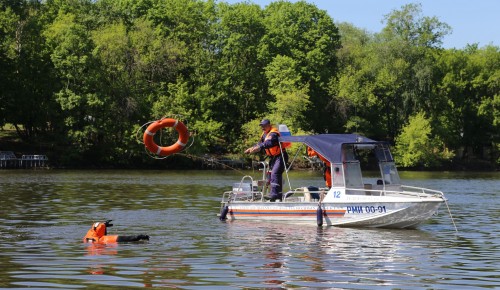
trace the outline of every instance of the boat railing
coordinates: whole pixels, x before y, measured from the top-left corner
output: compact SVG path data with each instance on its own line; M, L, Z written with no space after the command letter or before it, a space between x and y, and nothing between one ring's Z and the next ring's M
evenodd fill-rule
M230 202L239 201L253 201L262 200L263 196L262 197L262 192L258 191L226 191L225 193L224 191L222 202L224 203L230 201Z
M420 187L416 187L412 186L402 185L403 193L414 193L418 194L419 198L421 195L419 194L429 195L433 195L441 197L444 197L444 193L441 191L425 188Z
M388 191L381 188L382 189L363 188L346 188L346 194L349 195L364 195L379 196L383 196Z
M390 187L388 186L380 188L346 188L346 194L351 195L367 195L376 196L399 195L403 195L414 196L420 198L427 197L431 196L444 197L444 193L440 191L431 189L411 186L401 185L391 185Z
M329 189L325 188L317 188L317 190L313 190L306 187L301 187L289 191L285 193L283 197L282 202L317 202L323 199ZM233 187L233 190L224 192L223 194L222 203L231 202L254 201L265 201L262 191L256 190L256 187L250 189L244 190L245 186L243 183L240 188L236 187Z
M263 200L263 196L262 191L259 190L259 186L263 185L264 181L258 180L254 181L252 177L247 175L242 177L241 181L233 184L232 190L224 192L223 199L222 203L229 201L229 202L238 201L248 201Z
M374 189L352 188L346 188L346 194L351 195L380 196L391 196L400 195L413 196L419 198L423 198L431 196L440 197L444 198L444 193L440 191L425 188L401 185L399 185L400 190L392 189ZM224 192L222 202L249 201L264 201L264 194L254 186L250 187L243 183L238 187L234 187L233 190ZM326 188L319 188L316 190L312 190L305 187L301 187L289 191L284 194L282 202L316 202L322 200L329 190Z

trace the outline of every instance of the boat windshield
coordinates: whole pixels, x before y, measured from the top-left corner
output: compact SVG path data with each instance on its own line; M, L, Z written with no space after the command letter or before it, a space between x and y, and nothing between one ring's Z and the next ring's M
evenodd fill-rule
M339 170L343 175L344 179L341 183L335 173L332 177L334 186L344 186L351 189L378 189L396 186L400 185L400 178L391 153L387 143L379 143L375 145L369 143L368 146L360 146L356 144L344 144L342 147L342 164L334 164L334 170ZM347 194L361 194L363 191L355 190L351 190Z
M308 146L326 159L331 164L330 168L331 172L331 183L333 187L344 187L352 189L357 194L362 191L358 189L387 189L387 187L397 187L400 183L400 179L388 143L381 141L377 141L355 134L319 134L317 135L293 136L284 136L280 137L280 142L298 142Z
M398 172L394 162L380 162L380 167L383 178L383 183L387 185L388 184L398 185L400 184L400 180Z

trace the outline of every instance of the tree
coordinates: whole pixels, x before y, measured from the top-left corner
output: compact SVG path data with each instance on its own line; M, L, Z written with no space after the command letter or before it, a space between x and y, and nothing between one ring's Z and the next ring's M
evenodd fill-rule
M196 76L200 86L196 93L202 105L201 109L208 112L206 117L220 124L221 131L215 133L221 139L225 139L226 144L218 144L227 147L227 145L240 140L242 132L241 125L254 117L260 112L266 110L266 100L268 95L266 91L267 84L263 73L265 64L258 57L259 44L265 32L262 9L257 4L240 3L232 5L220 3L217 10L217 17L220 21L215 22L212 26L213 39L209 57L208 64L200 64ZM226 113L220 115L221 111ZM225 135L220 132L227 132Z
M57 116L51 95L56 86L51 82L52 69L45 45L41 33L46 24L44 20L45 6L35 1L11 1L0 5L0 57L0 61L5 64L0 70L0 75L6 77L0 86L0 98L1 102L0 109L3 113L0 122L8 122L13 124L16 128L19 136L26 140L38 140L46 132L51 131L56 124L52 122Z
M443 135L448 144L454 148L463 148L461 158L466 160L475 155L482 158L484 148L495 148L499 142L498 125L495 121L495 115L498 115L498 110L495 106L495 99L500 89L500 52L498 47L490 46L480 49L475 45L470 45L464 50L449 50L443 53L437 64L442 76L441 80L437 87L440 94L447 102L439 112L441 120Z
M394 10L385 16L386 25L383 30L382 36L388 40L400 40L415 47L434 47L438 48L442 43L442 38L452 31L451 27L447 24L439 21L437 17L432 17L422 16L421 4L410 3L402 6L400 10Z
M333 114L334 107L329 106L330 100L328 93L328 83L335 74L337 67L336 51L340 46L340 39L338 30L330 16L324 11L311 4L301 1L294 3L282 1L276 1L267 6L264 11L264 22L266 29L266 33L262 39L259 49L259 57L265 63L270 64L277 55L290 57L297 62L299 74L303 83L308 85L308 92L311 104L308 110L308 123L302 125L308 130L314 130L320 132L327 130L332 130Z
M412 167L421 166L428 167L440 165L443 161L451 159L454 155L454 153L444 146L444 144L440 138L432 134L431 122L422 111L410 117L408 122L403 128L401 133L396 139L395 153L396 159L403 167Z
M310 104L308 93L308 86L302 83L301 77L298 71L298 65L291 57L277 55L274 59L266 68L266 75L269 85L269 91L275 98L275 102L269 102L268 106L271 112L269 115L272 119L279 123L287 124L291 130L302 131L307 119L306 113Z
M67 130L67 142L75 146L77 150L76 154L87 151L99 140L99 119L103 103L95 89L98 85L96 70L99 67L97 61L92 55L93 44L91 40L90 33L75 14L69 13L59 13L53 23L47 27L43 33L51 52L50 56L55 69L56 79L60 81L61 87L59 91L55 93L55 99L59 105L64 118L64 123Z
M427 111L434 105L432 101L434 97L433 85L437 82L433 66L435 62L433 53L441 43L441 39L451 30L447 24L439 22L437 18L421 17L421 5L409 4L401 7L401 10L394 10L385 17L387 23L382 32L377 35L376 79L374 93L379 99L381 109L384 113L385 127L391 140L397 135L403 123L413 114L421 110Z
M499 103L500 53L498 47L470 45L462 50L440 48L442 37L452 30L436 18L423 16L420 4L408 4L385 16L386 25L380 33L372 34L346 23L335 24L326 12L307 2L276 1L264 8L252 3L229 3L199 0L48 0L44 1L8 0L0 3L0 124L11 123L18 127L18 135L30 141L47 140L61 151L57 155L98 164L123 164L144 161L143 147L137 143L135 134L143 123L166 116L178 118L186 122L195 139L190 153L237 152L259 136L258 123L265 116L275 123L286 123L295 134L303 132L357 132L376 139L397 140L408 165L434 164L432 159L446 160L449 155L446 148L454 149L463 158L487 157L499 162ZM403 148L411 145L413 152L406 154Z
M339 57L341 65L339 74L330 84L330 90L333 96L332 100L341 116L345 119L345 131L360 131L375 137L393 140L409 116L421 110L428 111L436 107L441 99L435 97L434 85L437 81L437 73L434 65L436 56L435 51L443 36L449 32L449 26L440 22L435 18L421 17L421 5L410 4L393 11L385 17L387 23L382 32L373 36L363 31L346 24L339 25L344 46L339 50Z
M364 135L373 136L384 136L383 126L380 125L380 115L378 105L378 100L374 93L376 68L376 48L373 35L348 23L340 23L338 25L342 42L342 46L338 51L339 67L339 71L336 76L332 79L329 86L329 90L332 97L331 102L336 111L335 116L339 128L344 128L343 132L356 132Z
M8 84L12 84L13 78L15 53L14 46L15 28L19 18L11 7L2 2L0 5L0 79L3 79L0 83L0 125L2 125L9 119L6 117L8 110L8 106L15 106L10 104L14 102L13 93L14 88Z

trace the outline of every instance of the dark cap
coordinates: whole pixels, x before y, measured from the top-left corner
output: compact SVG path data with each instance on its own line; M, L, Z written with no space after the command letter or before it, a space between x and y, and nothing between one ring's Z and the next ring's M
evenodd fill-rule
M270 125L270 121L267 119L263 119L259 124L259 126L261 126Z

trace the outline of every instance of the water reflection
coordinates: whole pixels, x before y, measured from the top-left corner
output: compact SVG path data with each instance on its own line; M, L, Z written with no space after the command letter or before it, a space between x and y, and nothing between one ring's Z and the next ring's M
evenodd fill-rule
M444 175L443 179L436 177L436 173L412 176L408 181L414 185L435 188L446 193L459 230L456 234L445 211L417 230L380 230L309 226L245 221L219 222L216 216L219 210L221 193L240 176L230 172L188 172L174 173L157 171L61 172L6 171L0 183L1 197L5 205L0 213L0 227L4 240L0 247L0 287L77 288L92 286L121 289L125 287L215 288L421 288L496 287L500 282L498 266L500 242L496 237L499 230L499 180L490 176L469 178ZM91 222L113 218L114 224L109 234L149 234L150 242L110 245L83 244L81 240ZM320 174L293 172L301 183L322 182Z
M275 283L279 281L281 286L290 285L302 287L320 287L327 283L331 283L333 276L337 284L353 283L352 279L353 275L358 276L354 283L372 285L397 285L397 281L383 275L390 272L393 277L395 272L402 276L411 275L415 270L414 265L430 262L437 253L429 250L427 245L432 244L438 249L441 242L428 233L417 230L394 230L338 228L334 227L322 228L304 226L298 227L285 224L259 224L248 222L228 223L227 240L239 242L231 248L231 255L238 255L238 260L243 262L242 267L256 264L248 261L262 260L253 269L253 276L262 276ZM248 235L249 229L253 234Z

